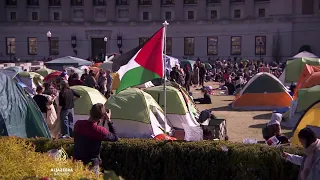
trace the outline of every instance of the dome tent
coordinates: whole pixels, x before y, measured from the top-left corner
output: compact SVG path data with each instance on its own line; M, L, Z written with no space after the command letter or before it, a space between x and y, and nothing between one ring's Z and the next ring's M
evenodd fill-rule
M248 110L272 110L285 107L289 107L292 100L292 98L288 92L286 87L280 82L278 78L269 73L262 72L257 74L252 78L248 82L245 86L239 93L236 97L232 104L233 109Z
M293 130L293 135L291 139L291 144L294 145L301 145L298 136L298 132L299 134L300 130L306 127L308 127L312 129L319 137L320 133L320 122L319 118L320 114L320 101L318 100L308 107L308 108L305 112L299 119L294 129Z
M167 86L166 89L166 97L167 103L166 101L167 110L166 115L168 120L172 126L172 127L176 128L183 129L183 128L182 124L186 124L190 126L200 126L200 125L197 121L194 114L189 110L189 106L194 106L194 105L191 101L187 102L185 101L183 93L181 92L176 88L171 86ZM145 89L145 91L149 94L158 102L161 107L164 107L164 99L163 86L156 86L149 88Z
M112 114L111 118L113 122L117 128L117 132L119 137L128 138L150 138L162 134L164 129L168 132L171 132L171 128L168 124L165 128L164 121L164 117L162 109L152 97L152 96L146 93L139 89L135 88L128 88L115 95L110 97L105 104L106 108L110 109Z
M29 96L8 76L0 72L0 97L1 101L0 110L0 136L16 136L24 138L39 137L51 138L49 131L48 127L44 119L40 110L37 105L30 96Z

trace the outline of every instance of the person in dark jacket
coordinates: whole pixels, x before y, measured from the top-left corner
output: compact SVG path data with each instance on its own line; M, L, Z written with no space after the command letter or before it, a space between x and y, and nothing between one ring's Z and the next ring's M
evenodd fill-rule
M88 69L84 69L84 73L82 75L80 79L82 81L86 81L84 80L88 77L89 73L88 75Z
M88 120L79 120L75 123L74 130L74 159L82 161L86 165L91 163L90 169L98 173L99 165L101 164L100 151L102 141L109 141L114 142L118 140L118 136L117 135L116 130L111 120L111 111L106 109L104 105L100 103L96 103L98 104L93 105L90 111L90 116ZM103 120L102 124L108 123L109 132L105 127L97 125Z
M71 89L70 90L69 85L67 81L61 81L60 88L61 90L59 94L59 104L61 107L60 117L61 123L61 130L63 135L66 135L71 136L70 127L72 123L73 125L74 119L74 102L75 98L80 98L81 96L77 93Z
M173 67L171 72L170 73L170 80L178 83L179 81L179 74L176 67Z
M206 71L205 67L203 63L200 63L199 68L199 84L200 86L204 86L204 80L206 72Z
M187 64L184 68L185 78L184 86L187 92L190 92L191 80L191 73L190 69L188 65Z
M212 104L212 102L209 93L208 95L208 91L204 89L202 89L203 94L203 98L200 98L194 99L194 102L198 102L200 104Z

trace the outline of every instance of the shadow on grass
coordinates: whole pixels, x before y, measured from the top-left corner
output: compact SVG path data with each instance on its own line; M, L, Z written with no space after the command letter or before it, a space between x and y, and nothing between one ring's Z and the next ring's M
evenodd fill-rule
M234 111L231 106L220 106L222 107L217 107L209 109L211 111Z
M261 119L266 120L264 119L270 120L272 115L272 113L267 113L265 114L260 114L253 117L253 119L257 120Z
M266 123L261 123L263 124L258 124L250 125L249 128L257 128L261 129L265 127L266 125Z

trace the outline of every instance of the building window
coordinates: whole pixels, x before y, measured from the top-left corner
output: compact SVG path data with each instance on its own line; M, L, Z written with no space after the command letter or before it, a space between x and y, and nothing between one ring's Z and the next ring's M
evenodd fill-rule
M128 18L129 16L129 10L127 9L118 9L118 18Z
M258 55L266 55L266 36L256 36L255 39L255 54Z
M210 19L217 19L217 10L211 10L210 13Z
M185 37L184 40L184 55L194 55L195 45L195 41L194 37Z
M172 55L172 38L170 37L166 37L166 55Z
M37 38L28 38L28 54L31 55L36 55L37 53Z
M194 18L194 11L189 11L188 10L187 15L188 20L194 20L195 16Z
M104 0L94 0L93 3L94 6L105 6L106 5L106 1Z
M234 10L234 18L241 18L241 10Z
M15 38L6 38L6 45L7 53L5 54L10 55L15 55L16 51L16 46L15 42L16 42Z
M139 5L152 5L152 0L139 0Z
M210 4L221 3L221 0L207 0L207 4Z
M10 12L10 20L13 21L17 20L17 16L16 12Z
M61 6L61 1L59 0L49 0L49 5L52 6Z
M302 14L307 15L313 14L314 12L314 0L303 0L302 3Z
M37 21L38 19L38 12L32 12L31 17L32 15L32 21Z
M173 5L175 2L175 0L163 0L161 1L162 5Z
M142 45L150 38L146 37L140 37L139 40L139 45Z
M166 11L165 14L165 20L172 20L172 12L170 11Z
M184 0L184 4L197 4L197 0Z
M17 0L6 0L6 5L9 6L16 6L17 4Z
M53 20L55 21L59 21L60 19L60 13L58 12L54 12L53 15Z
M241 55L241 45L242 37L238 36L234 36L232 37L231 38L231 55Z
M143 15L142 19L145 21L148 21L149 19L149 12L143 12L142 17Z
M39 6L39 0L28 0L27 4L29 5L27 6Z
M265 9L259 9L258 12L258 17L265 17Z
M129 5L129 0L117 0L116 3L116 5Z
M59 55L59 38L57 37L53 37L52 39L51 37L50 44L50 54L53 55Z
M214 37L215 36L211 37L207 37L207 54L210 55L217 55L218 53L218 37Z
M74 6L83 6L84 4L83 0L71 0L71 5Z

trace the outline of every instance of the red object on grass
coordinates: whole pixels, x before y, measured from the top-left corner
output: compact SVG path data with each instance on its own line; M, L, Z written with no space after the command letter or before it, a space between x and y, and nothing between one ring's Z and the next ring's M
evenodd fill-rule
M160 134L156 136L155 135L154 139L159 140L169 140L173 141L178 140L176 138L169 136L165 134Z

